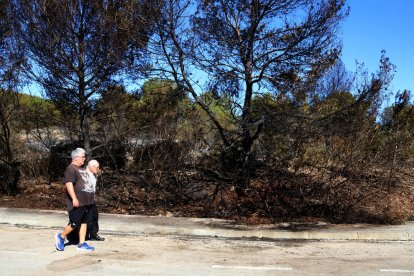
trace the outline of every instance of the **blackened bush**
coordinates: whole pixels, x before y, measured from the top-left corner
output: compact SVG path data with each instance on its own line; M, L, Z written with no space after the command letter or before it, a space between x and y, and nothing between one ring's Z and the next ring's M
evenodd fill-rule
M124 168L126 164L126 145L119 141L112 141L105 144L100 144L94 145L93 150L93 158L99 160L101 167L106 167L116 171L120 170Z
M134 157L134 166L139 170L150 170L169 171L173 171L178 169L184 164L185 152L185 147L180 143L174 141L168 140L164 140L155 143L143 146L136 151Z
M126 159L125 155L126 149L125 144L113 142L105 144L95 141L91 141L92 153L92 158L98 160L101 166L116 170L122 169L126 163ZM71 151L78 147L83 147L83 143L80 141L70 141L68 142L63 142L51 147L48 169L49 178L49 182L58 181L62 180L65 169L71 163Z
M56 181L62 181L65 169L70 164L71 160L71 153L75 148L79 147L83 147L83 143L80 141L71 141L69 142L65 142L59 143L51 147L48 167L49 183Z
M8 195L12 195L17 193L18 191L17 184L19 180L20 177L19 164L18 162L11 163L13 164L0 163L0 189Z

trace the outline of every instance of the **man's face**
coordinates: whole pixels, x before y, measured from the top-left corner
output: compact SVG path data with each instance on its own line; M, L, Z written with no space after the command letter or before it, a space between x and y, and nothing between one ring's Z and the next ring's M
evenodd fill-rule
M77 156L75 160L78 165L81 166L84 164L86 156L84 155L79 155L81 156Z
M90 171L94 174L98 174L99 170L99 164L95 165L93 165L89 167Z

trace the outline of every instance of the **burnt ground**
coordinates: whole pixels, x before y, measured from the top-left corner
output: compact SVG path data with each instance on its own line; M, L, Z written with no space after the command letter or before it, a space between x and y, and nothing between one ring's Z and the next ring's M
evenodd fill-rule
M308 174L295 174L287 172L279 172L271 176L256 176L251 182L249 189L241 197L236 194L234 186L229 183L208 178L185 174L175 174L163 180L152 178L150 182L144 175L137 174L133 175L106 173L101 176L98 185L97 202L99 210L106 213L194 217L208 217L229 219L248 224L263 224L289 221L294 222L309 223L324 221L332 223L370 223L397 224L414 218L414 175L413 170L399 173L392 183L380 181L380 176L374 173L357 179L327 179L312 177ZM19 194L12 196L0 195L0 207L14 207L55 210L65 210L65 191L63 183L59 182L48 183L41 180L19 181Z

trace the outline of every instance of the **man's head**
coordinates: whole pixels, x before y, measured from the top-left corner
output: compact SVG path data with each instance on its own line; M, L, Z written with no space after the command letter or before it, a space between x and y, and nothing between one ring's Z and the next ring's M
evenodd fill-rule
M78 166L82 166L84 164L86 156L86 153L84 149L80 148L77 148L71 152L72 164L74 164Z
M99 170L99 163L98 161L93 159L88 162L87 167L93 174L97 174Z

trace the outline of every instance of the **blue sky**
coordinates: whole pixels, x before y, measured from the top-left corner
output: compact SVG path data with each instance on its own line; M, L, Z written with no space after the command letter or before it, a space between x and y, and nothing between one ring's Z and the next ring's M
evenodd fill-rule
M343 50L342 59L348 70L355 71L355 61L364 63L369 72L375 73L378 68L382 49L384 49L391 62L396 66L396 72L391 87L395 92L399 90L407 89L414 93L414 0L347 0L347 5L350 6L350 14L343 24Z

